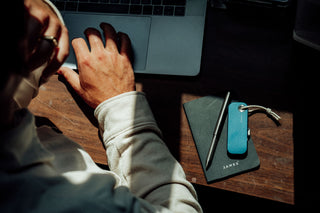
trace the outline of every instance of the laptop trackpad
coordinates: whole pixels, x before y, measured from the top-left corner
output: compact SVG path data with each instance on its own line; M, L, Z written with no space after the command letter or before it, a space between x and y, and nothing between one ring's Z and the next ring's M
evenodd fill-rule
M101 33L101 29L99 26L101 22L105 22L110 24L114 27L117 32L120 31L128 34L130 38L132 45L134 55L134 59L133 66L134 70L145 70L146 61L148 44L151 18L147 17L139 17L117 16L102 15L80 14L64 14L64 19L69 32L70 41L75 38L80 37L85 38L84 31L86 28L91 27L98 29ZM75 55L72 47L70 47L70 53L65 65L70 67L75 68L76 62Z

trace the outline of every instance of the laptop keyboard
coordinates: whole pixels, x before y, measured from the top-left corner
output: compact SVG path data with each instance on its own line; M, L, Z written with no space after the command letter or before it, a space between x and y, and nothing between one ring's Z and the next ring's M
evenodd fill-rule
M185 10L186 0L51 0L56 6L59 10L64 11L92 12L106 13L125 14L144 15L167 16L185 16Z

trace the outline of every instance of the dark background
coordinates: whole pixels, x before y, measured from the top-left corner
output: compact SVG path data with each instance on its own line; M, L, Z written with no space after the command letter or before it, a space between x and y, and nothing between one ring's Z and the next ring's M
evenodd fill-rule
M294 121L295 204L294 206L273 201L207 187L195 185L200 201L205 213L230 209L239 211L248 210L260 211L271 208L283 209L312 208L316 207L319 199L317 182L320 165L320 160L317 161L319 138L318 133L318 108L317 97L318 73L320 73L320 52L294 41L292 37L295 23L296 9L295 0L288 8L268 8L246 5L232 4L225 10L212 8L208 6L202 60L201 73L195 77L185 77L159 76L148 85L148 79L152 80L154 76L136 75L136 81L143 83L143 89L150 96L157 94L162 88L161 80L165 79L167 88L172 80L172 88L182 88L178 91L174 89L170 95L174 98L167 101L175 101L177 106L181 103L179 98L183 92L200 95L223 94L228 90L232 91L233 99L240 99L249 104L256 104L293 113ZM177 127L172 127L161 126L162 115L155 112L155 116L159 123L160 128L169 131ZM151 101L150 106L161 104ZM194 89L190 88L190 84L194 84ZM178 107L176 114L180 113ZM179 87L175 86L178 81ZM178 123L178 120L171 123Z

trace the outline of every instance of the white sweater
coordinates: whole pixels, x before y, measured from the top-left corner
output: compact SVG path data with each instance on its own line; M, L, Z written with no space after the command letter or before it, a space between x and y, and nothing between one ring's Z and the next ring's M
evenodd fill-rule
M202 212L201 208L196 199L196 193L192 185L186 180L184 171L179 163L175 160L162 140L160 131L155 121L144 94L139 92L128 92L112 98L102 103L96 108L95 113L106 150L110 171L104 170L96 166L91 157L77 144L73 142L62 134L57 133L47 126L36 128L34 122L34 117L26 108L17 113L22 120L19 126L1 135L0 152L0 212L114 212Z

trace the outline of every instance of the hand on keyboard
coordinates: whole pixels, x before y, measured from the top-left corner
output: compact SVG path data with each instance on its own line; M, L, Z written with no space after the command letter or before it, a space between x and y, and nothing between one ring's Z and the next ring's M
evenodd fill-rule
M108 99L123 93L135 90L134 74L130 60L131 46L129 37L123 33L116 33L114 29L110 24L102 23L100 26L103 30L106 42L104 46L99 30L92 28L88 28L85 32L89 42L91 51L89 49L85 41L81 38L74 39L72 43L76 56L78 64L79 75L71 69L63 66L57 73L62 74L74 89L84 100L91 107L96 108L99 104ZM117 41L120 41L119 51Z

